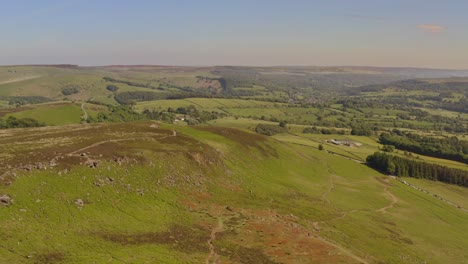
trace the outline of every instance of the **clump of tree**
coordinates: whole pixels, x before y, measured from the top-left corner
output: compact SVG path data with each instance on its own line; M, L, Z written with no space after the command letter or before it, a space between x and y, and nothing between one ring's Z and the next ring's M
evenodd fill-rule
M103 77L103 81L104 80L108 82L120 83L135 87L148 88L152 89L156 89L159 87L152 86L152 85L148 83L144 84L145 83L140 83L132 81L116 79L109 77Z
M114 98L119 104L124 105L129 105L142 101L149 101L166 99L167 97L165 94L157 93L149 91L132 91L128 92L122 92L116 95Z
M28 104L36 104L48 102L53 101L50 99L45 97L39 96L17 96L13 97L0 97L0 100L8 100L9 105L13 105L20 106Z
M371 136L373 134L373 130L370 128L364 125L355 125L357 126L353 126L351 131L351 135L364 136Z
M146 108L143 112L143 113L148 119L161 121L167 123L171 123L171 124L175 121L176 117L176 114L172 112L169 112L165 110L158 111L154 110L151 111L147 109Z
M322 128L320 129L316 127L306 127L305 129L304 127L303 133L312 134L321 134L332 135L330 134L345 135L347 131L343 130L338 130L334 128Z
M115 85L107 85L106 89L109 91L113 92L117 92L119 89L119 87Z
M368 156L366 160L369 166L384 173L404 177L409 177L420 178L443 182L468 187L468 171L422 162L396 156L380 152L377 152L369 156Z
M394 152L395 148L394 146L390 145L384 145L381 150L385 152L390 152L388 153Z
M38 121L32 118L18 118L11 116L7 117L9 118L3 119L0 118L0 129L13 128L19 128L36 127L40 127L45 126L45 123L41 122Z
M414 133L400 131L395 129L390 133L382 133L379 138L379 142L383 144L392 145L399 149L433 157L442 158L461 162L468 163L468 141L459 140L456 136L451 137L439 138L424 136Z
M76 85L70 85L63 87L61 90L62 94L66 96L79 93L80 91L80 87Z
M283 133L287 133L288 131L286 127L278 126L280 125L264 124L258 124L255 129L255 132L261 134L269 136L274 136L272 135Z
M169 108L168 111L171 112L178 114L182 114L185 115L185 121L190 125L196 125L201 123L205 123L211 120L222 118L227 116L227 114L219 112L213 111L202 111L198 110L195 106L191 105L187 107L180 107L176 109Z
M122 122L126 122L142 120L146 119L146 115L133 111L130 107L124 106L108 106L108 112L100 112L95 119L92 115L86 120L88 123L101 122L109 123Z

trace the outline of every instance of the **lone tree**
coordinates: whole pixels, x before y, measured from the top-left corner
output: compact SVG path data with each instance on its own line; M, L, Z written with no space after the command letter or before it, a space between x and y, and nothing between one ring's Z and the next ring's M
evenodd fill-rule
M318 149L321 151L325 150L324 149L323 145L321 144L319 144Z

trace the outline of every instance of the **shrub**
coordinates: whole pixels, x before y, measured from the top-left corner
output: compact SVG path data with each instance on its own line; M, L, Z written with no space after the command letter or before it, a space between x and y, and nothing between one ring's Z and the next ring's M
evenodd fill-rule
M67 96L70 95L75 94L80 92L80 87L75 85L68 85L70 86L66 86L61 89L63 95Z

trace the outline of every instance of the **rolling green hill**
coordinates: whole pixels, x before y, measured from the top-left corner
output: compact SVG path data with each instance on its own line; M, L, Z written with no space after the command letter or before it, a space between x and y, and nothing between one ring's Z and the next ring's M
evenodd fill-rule
M0 170L0 263L354 263L463 263L467 258L468 215L466 205L468 188L412 178L385 176L365 165L367 156L384 149L391 149L393 155L415 161L468 170L466 163L445 159L437 151L462 152L468 130L468 119L466 113L466 78L450 78L467 74L462 71L357 67L192 67L134 66L79 67L72 65L38 66L0 66L0 128ZM419 140L425 152L409 149L407 145L384 146L378 137L384 134L407 135ZM275 136L267 137L253 132L277 131ZM448 149L442 142L461 142ZM331 140L350 141L351 145L339 144ZM39 128L16 128L47 125Z
M0 130L0 143L3 148L0 158L1 196L8 197L0 208L0 263L87 263L91 262L136 263L209 263L216 261L238 263L462 263L467 257L468 213L389 177L382 175L360 163L310 147L293 144L236 129L208 126L184 127L148 122L101 124L45 128ZM455 199L466 195L466 189L446 189L439 194Z

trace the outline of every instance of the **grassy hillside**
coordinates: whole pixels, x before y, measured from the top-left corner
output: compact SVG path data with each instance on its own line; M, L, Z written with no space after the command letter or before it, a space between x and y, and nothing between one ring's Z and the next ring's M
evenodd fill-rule
M306 146L279 141L259 135L230 128L202 126L194 127L162 125L151 121L127 124L102 124L0 131L0 143L5 149L0 156L1 194L12 198L11 204L0 207L0 262L5 263L209 263L218 261L227 263L459 263L468 258L465 250L468 246L464 233L468 233L468 213L440 200L380 174L360 163ZM466 196L466 189L457 189L458 195ZM447 188L445 194L452 196Z
M22 111L18 111L7 115L4 117L13 116L19 118L33 118L48 125L59 125L76 124L80 122L83 114L82 110L78 104L66 103L62 103L60 104L48 104L38 105L33 108Z

